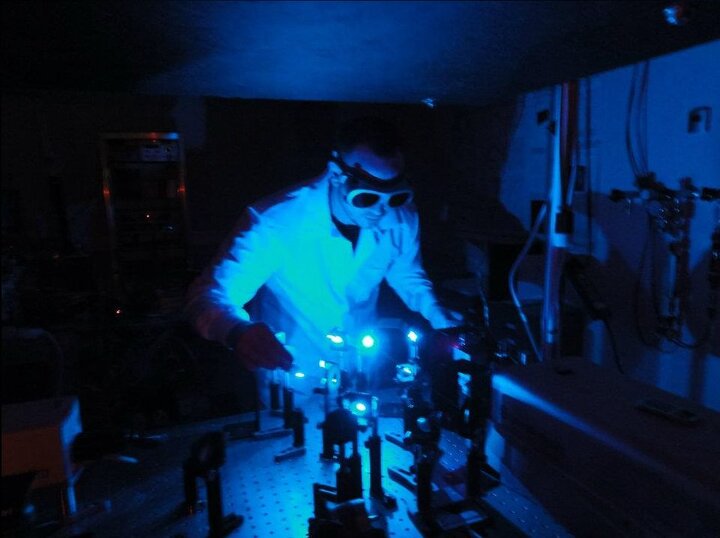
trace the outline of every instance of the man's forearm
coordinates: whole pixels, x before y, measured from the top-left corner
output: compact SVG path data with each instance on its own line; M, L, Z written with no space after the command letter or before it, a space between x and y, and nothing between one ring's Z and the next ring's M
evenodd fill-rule
M184 311L185 316L197 332L206 339L218 342L227 345L228 334L238 325L250 325L250 318L246 311L238 308L230 307L222 303L220 299L212 296L218 293L207 279L207 275L203 275L193 283L188 291L187 299Z

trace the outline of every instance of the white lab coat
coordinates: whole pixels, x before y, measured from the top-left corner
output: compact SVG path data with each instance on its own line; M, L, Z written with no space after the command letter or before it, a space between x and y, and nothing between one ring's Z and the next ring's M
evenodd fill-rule
M306 372L316 371L319 359L326 358L330 348L326 334L338 329L353 336L370 327L374 317L380 284L384 278L410 309L419 312L436 328L446 326L447 320L433 293L431 284L421 265L418 231L418 215L414 206L390 209L375 229L361 229L356 248L338 230L332 221L329 203L329 181L326 175L269 197L249 207L229 238L220 249L213 262L193 284L188 293L187 314L201 336L224 343L228 333L236 324L252 319L245 306L260 290L257 312L253 312L252 321L265 321L275 331L285 332L296 366Z

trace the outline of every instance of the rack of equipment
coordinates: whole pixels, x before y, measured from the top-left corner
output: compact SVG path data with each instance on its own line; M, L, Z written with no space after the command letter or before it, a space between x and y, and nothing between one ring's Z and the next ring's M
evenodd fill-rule
M100 140L100 153L103 177L103 192L110 246L113 295L119 305L162 309L164 299L171 300L173 289L184 287L187 264L187 223L184 155L181 137L178 133L143 132L139 133L102 133Z

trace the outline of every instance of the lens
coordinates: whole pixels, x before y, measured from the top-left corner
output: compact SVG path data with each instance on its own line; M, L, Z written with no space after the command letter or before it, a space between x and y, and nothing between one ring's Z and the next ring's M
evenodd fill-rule
M407 193L399 193L391 196L388 203L393 208L402 206L409 201L411 194L406 192Z
M370 193L360 193L353 197L351 201L352 205L358 208L367 208L372 206L376 204L379 200L380 196L376 194Z

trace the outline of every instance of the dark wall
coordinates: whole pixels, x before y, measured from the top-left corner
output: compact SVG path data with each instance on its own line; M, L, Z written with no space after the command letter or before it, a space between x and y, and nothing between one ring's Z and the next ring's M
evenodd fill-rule
M68 234L72 249L83 252L103 250L106 246L100 185L101 177L97 142L101 132L179 131L185 141L188 203L194 266L202 265L247 204L262 196L321 173L327 161L335 128L341 120L363 114L378 114L397 122L405 137L408 167L417 188L416 198L423 220L423 244L428 268L444 273L462 272L462 244L452 239L459 225L466 231L490 226L482 220L483 210L497 196L502 162L515 108L486 109L466 107L430 108L423 105L386 105L246 100L214 98L42 92L27 94L6 94L2 101L2 189L13 201L3 212L13 216L3 230L14 227L24 248L59 249ZM65 233L62 228L63 218L69 228Z
M61 241L60 219L67 219L72 246L83 251L103 248L97 237L103 231L96 229L103 221L101 202L101 175L98 149L99 133L111 131L128 132L155 130L172 130L176 126L171 114L174 99L160 97L141 98L132 96L71 93L37 93L20 95L6 94L2 95L2 194L11 193L12 207L3 207L13 214L13 224L20 236L19 247L37 250L57 248Z

